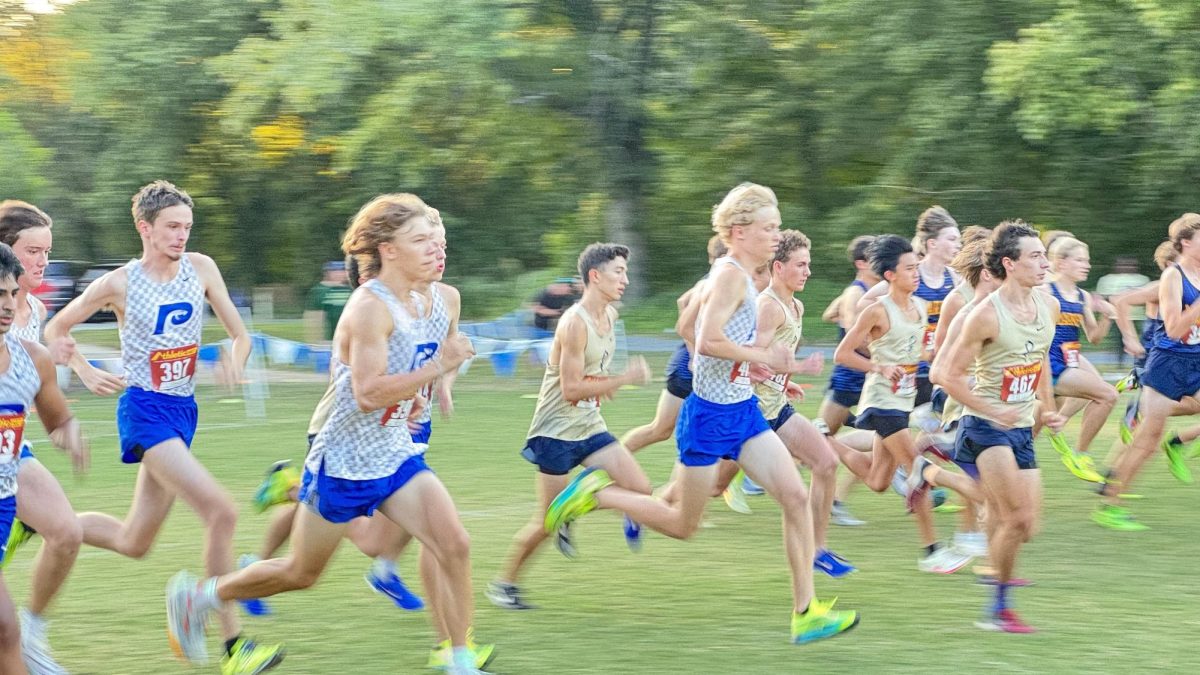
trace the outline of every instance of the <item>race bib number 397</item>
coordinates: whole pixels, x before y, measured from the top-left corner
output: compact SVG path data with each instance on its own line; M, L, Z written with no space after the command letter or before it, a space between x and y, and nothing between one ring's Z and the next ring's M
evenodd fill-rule
M22 445L26 416L25 406L18 404L0 404L0 464L12 463L18 454Z
M153 389L157 391L167 391L186 386L191 382L195 372L198 349L197 344L175 348L154 350L150 355L150 372Z
M1010 366L1003 368L1003 376L1000 394L1001 401L1012 403L1022 403L1034 400L1042 372L1042 361L1027 364Z

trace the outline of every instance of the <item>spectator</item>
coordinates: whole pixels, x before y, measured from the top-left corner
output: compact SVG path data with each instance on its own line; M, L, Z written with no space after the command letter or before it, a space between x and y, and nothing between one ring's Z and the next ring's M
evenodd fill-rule
M323 267L323 279L309 291L304 314L306 340L312 343L331 341L342 311L352 292L348 279L345 263L341 261L329 261Z
M1124 291L1146 285L1150 281L1148 277L1139 273L1137 259L1132 256L1118 256L1114 261L1112 272L1100 278L1097 283L1095 294L1111 302L1112 298ZM1113 331L1115 351L1119 366L1124 366L1125 353L1121 336L1119 332ZM1132 318L1139 321L1144 321L1145 317L1144 312L1139 308L1134 310Z
M551 337L555 331L558 319L571 305L578 301L580 295L576 293L576 280L570 277L563 277L557 279L540 294L534 304L534 326L538 332L538 337Z

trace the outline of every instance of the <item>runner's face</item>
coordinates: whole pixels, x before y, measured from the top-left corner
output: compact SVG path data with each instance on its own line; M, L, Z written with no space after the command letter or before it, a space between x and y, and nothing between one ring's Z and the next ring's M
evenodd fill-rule
M944 264L952 260L961 248L961 236L957 227L948 227L942 229L936 237L929 239L926 243L926 255Z
M445 265L445 261L447 250L447 241L445 228L441 226L436 227L437 232L435 237L441 250L442 259L441 263L437 266L435 281L440 281L444 275Z
M1059 259L1057 264L1058 270L1058 274L1064 278L1076 283L1084 282L1088 277L1090 270L1090 257L1086 249L1077 249L1070 254Z
M590 282L601 294L606 301L611 302L620 300L628 283L628 264L626 259L622 257L617 257L589 271Z
M164 256L173 261L177 261L183 256L193 223L192 208L181 204L162 209L155 218L153 223L139 222L139 230L148 242L151 250Z
M52 242L52 236L50 227L36 227L23 230L19 233L12 247L25 271L19 280L21 287L27 291L31 291L39 287L43 281L45 269L48 263Z
M1038 237L1023 237L1020 241L1020 257L1015 261L1010 258L1005 259L1010 261L1007 276L1013 279L1023 287L1032 287L1040 285L1044 282L1049 269L1049 265L1044 246Z
M780 275L787 288L793 292L799 292L803 290L811 273L811 254L809 249L801 248L793 251L785 263L774 263L776 273Z
M409 226L397 231L390 241L381 246L381 251L384 255L385 264L388 260L406 270L407 275L417 280L432 282L440 279L444 268L445 254L441 232L424 216L409 220Z
M902 292L911 293L916 290L920 282L919 261L915 252L909 252L901 255L889 283L896 287Z
M752 223L733 227L735 239L743 250L754 258L765 263L770 260L778 247L781 237L780 230L781 224L781 216L777 207L770 206L760 208L754 212ZM739 230L741 237L737 238Z
M11 328L15 317L16 303L16 296L20 288L18 280L10 276L0 277L0 335L6 334Z

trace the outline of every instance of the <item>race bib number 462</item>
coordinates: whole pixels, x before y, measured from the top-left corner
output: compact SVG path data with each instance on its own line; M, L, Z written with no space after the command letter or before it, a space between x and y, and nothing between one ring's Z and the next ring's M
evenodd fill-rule
M195 373L198 350L198 345L194 344L176 348L154 350L150 355L150 372L153 389L157 391L167 391L186 386L190 384Z
M1035 398L1042 371L1042 361L1027 364L1010 366L1003 368L1003 376L1000 394L1001 401L1013 403L1031 402Z
M7 464L12 462L17 456L21 449L26 418L25 406L20 404L0 404L0 464Z

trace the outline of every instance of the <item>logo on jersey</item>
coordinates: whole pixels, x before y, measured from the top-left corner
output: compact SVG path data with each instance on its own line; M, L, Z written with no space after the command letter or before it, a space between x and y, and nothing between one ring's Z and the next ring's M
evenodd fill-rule
M438 351L439 343L434 342L416 344L415 352L410 371L415 371L430 361ZM431 399L433 383L429 382L420 389L419 394L427 400Z
M177 326L185 323L192 318L194 311L192 304L184 302L159 305L155 329L152 335L158 335L163 334L168 319L171 324Z

